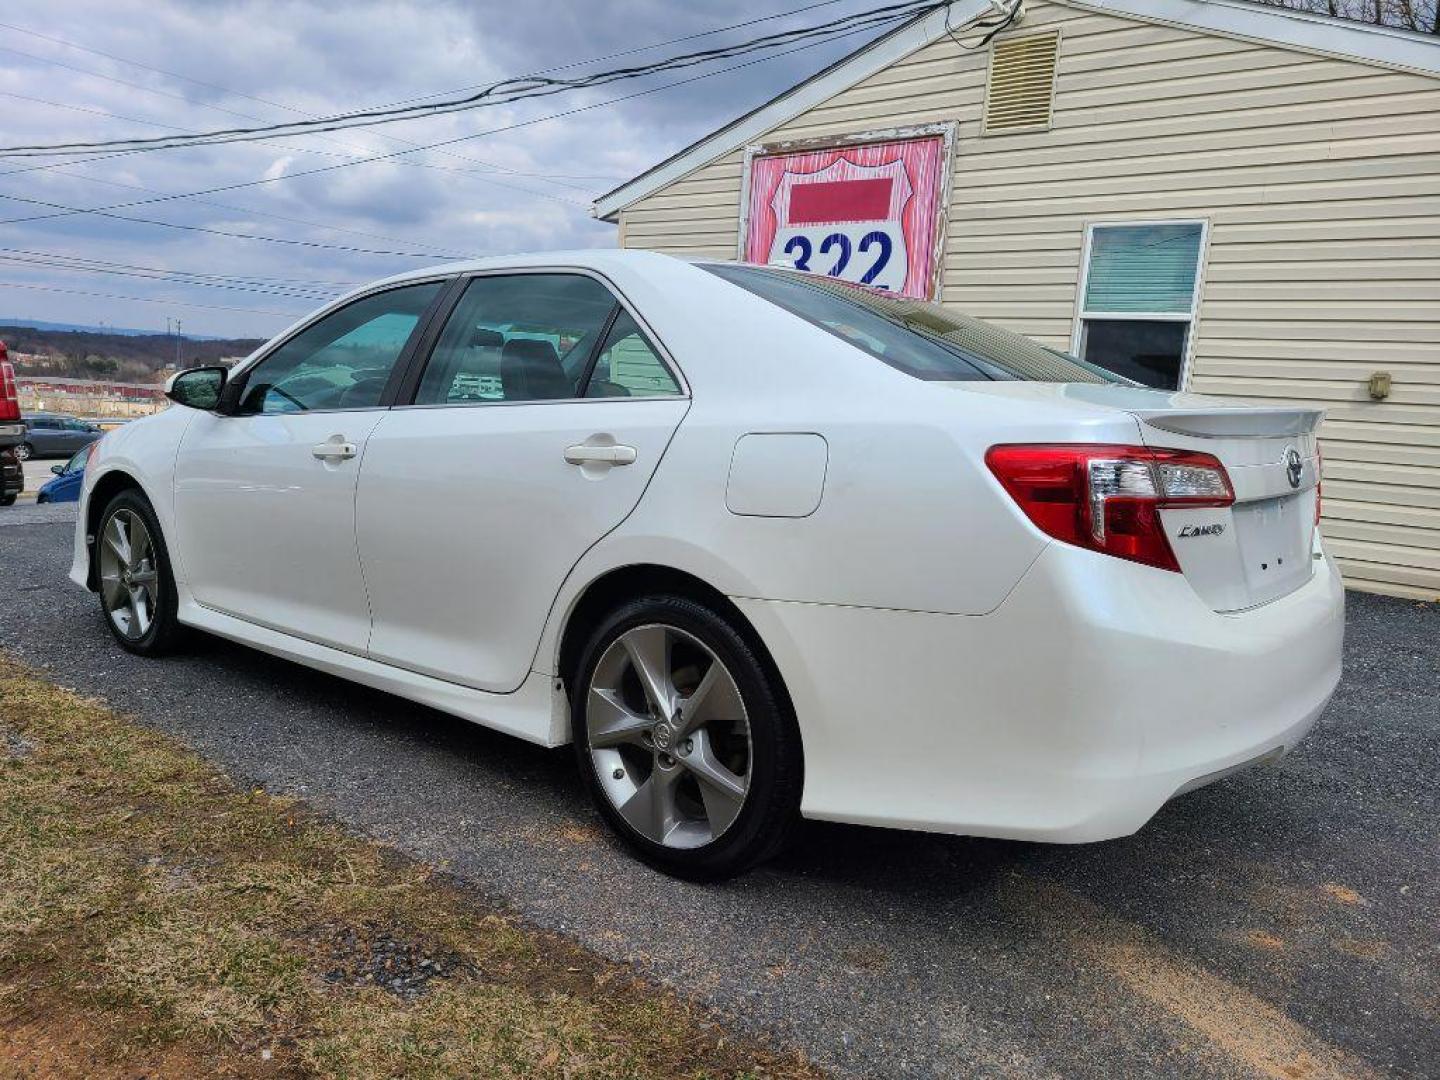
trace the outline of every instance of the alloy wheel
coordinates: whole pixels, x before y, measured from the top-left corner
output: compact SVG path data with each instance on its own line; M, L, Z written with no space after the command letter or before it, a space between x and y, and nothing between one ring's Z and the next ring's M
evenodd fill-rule
M652 623L623 632L603 653L586 688L586 738L599 786L621 817L648 841L670 848L696 848L718 839L734 823L746 801L751 780L751 735L748 716L736 680L717 655L697 638L673 626Z
M154 620L159 601L159 580L154 542L142 518L132 510L121 508L107 520L99 545L101 592L105 611L118 631L128 640L138 640L148 632Z
M28 460L32 455L31 449L28 444L22 443L14 448L15 457L22 462Z

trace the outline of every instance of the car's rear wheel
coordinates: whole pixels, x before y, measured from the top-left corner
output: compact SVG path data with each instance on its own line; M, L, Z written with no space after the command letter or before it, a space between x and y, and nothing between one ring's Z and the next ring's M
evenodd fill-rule
M779 850L798 820L802 765L798 730L772 678L747 642L727 620L708 607L682 596L655 596L635 600L617 609L596 629L582 655L572 694L573 731L580 769L603 816L644 860L667 872L699 881L736 875Z
M158 656L173 651L183 632L177 618L178 601L167 551L154 512L147 500L134 489L118 493L103 510L95 542L100 598L107 625L122 648L141 655Z
M30 459L33 455L33 448L27 443L22 443L14 448L14 454L18 460L23 461Z
M6 493L0 496L0 506L9 506L14 504L18 497L18 493Z

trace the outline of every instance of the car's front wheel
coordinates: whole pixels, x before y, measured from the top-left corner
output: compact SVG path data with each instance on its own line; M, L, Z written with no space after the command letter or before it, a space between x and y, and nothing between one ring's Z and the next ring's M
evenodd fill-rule
M122 648L141 655L158 656L173 651L183 632L177 618L178 601L168 554L155 514L147 499L134 489L119 492L103 510L95 542L100 598L107 625Z
M643 859L667 872L699 881L734 876L776 852L789 837L797 820L803 772L799 732L778 687L743 636L721 615L692 599L676 596L652 596L632 601L615 610L595 631L583 653L572 694L573 732L580 768L601 813Z

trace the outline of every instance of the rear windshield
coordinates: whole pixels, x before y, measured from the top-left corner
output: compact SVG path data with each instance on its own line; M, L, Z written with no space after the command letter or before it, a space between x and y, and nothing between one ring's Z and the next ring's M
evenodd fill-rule
M1061 383L1129 383L1123 377L1014 333L970 317L936 303L890 295L823 276L789 270L732 264L703 264L704 269L824 329L904 373L926 381L1014 380Z

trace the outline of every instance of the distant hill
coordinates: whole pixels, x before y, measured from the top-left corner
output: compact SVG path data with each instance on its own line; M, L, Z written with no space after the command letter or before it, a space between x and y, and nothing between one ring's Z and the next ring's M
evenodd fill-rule
M0 340L6 344L18 374L87 378L108 378L134 382L155 381L157 373L168 364L176 363L176 339L168 334L127 330L61 329L0 323ZM263 343L263 339L184 338L180 339L180 367L212 364L225 359L247 355ZM44 360L23 359L16 354L29 354Z
M144 329L97 325L50 322L17 317L11 318L0 316L0 326L9 327L20 327L44 330L88 332L126 336L155 336L160 332L154 329ZM195 340L226 340L212 335L186 335Z

